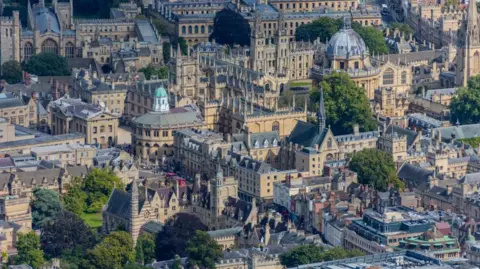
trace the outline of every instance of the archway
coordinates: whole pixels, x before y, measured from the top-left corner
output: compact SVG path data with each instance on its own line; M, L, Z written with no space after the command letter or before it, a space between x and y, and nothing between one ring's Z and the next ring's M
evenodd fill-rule
M57 42L52 39L48 38L42 44L41 49L42 53L53 53L58 55L58 46Z

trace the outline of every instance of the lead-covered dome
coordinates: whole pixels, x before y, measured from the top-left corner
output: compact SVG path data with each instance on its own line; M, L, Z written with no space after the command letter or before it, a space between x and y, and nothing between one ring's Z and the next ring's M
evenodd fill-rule
M332 37L328 44L327 50L327 54L332 57L345 57L366 56L369 54L368 50L362 37L352 29L349 19L345 19L343 28Z

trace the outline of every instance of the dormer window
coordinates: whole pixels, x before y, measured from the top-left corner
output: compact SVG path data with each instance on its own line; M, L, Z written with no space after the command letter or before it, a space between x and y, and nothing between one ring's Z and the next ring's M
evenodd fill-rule
M254 146L255 148L259 148L260 146L259 147L259 142L257 141L255 141Z
M275 138L272 143L272 146L275 147L278 145L278 142Z
M268 147L269 145L268 140L265 139L264 143L264 147Z

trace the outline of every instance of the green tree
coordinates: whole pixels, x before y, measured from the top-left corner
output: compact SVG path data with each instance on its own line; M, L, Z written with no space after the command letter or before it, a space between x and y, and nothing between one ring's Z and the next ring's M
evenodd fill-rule
M22 69L20 63L14 60L4 62L1 68L1 78L5 80L6 80L6 82L10 84L14 84L18 83L22 81Z
M296 40L308 41L312 42L318 38L323 42L329 39L342 28L343 23L341 19L335 19L328 17L322 17L308 24L300 25L295 32L295 36ZM383 38L383 33L376 28L369 26L364 27L356 22L352 24L352 29L360 35L371 53L375 52L376 53L384 54L388 52L388 48Z
M108 169L101 169L95 168L86 176L84 185L83 190L88 196L87 201L88 211L92 213L95 212L99 212L108 199L108 198L112 191L115 186L120 189L123 189L123 184L120 178L115 175L112 170Z
M87 208L86 204L86 200L88 196L82 189L82 178L74 178L71 183L67 190L67 193L63 196L63 201L65 209L74 213L80 216Z
M455 124L458 119L460 124L472 124L480 122L480 75L470 77L467 84L467 88L462 88L458 89L452 99L450 104L451 116L451 122Z
M226 9L226 8L216 13L214 20L214 24L213 31L210 36L209 40L215 40L217 43L231 46L235 45L246 46L250 46L250 41L251 29L250 25L246 19L240 14L230 9Z
M394 163L392 155L376 149L363 149L353 155L351 162L349 164L349 169L357 173L359 182L363 184L367 184L379 191L387 191L389 183L393 184L397 188L403 189L404 187L403 182L400 181L396 175L395 163Z
M312 42L318 38L323 42L332 37L335 33L339 31L342 25L342 21L338 19L334 19L329 17L322 17L308 24L303 24L296 28L295 33L295 37L297 41L308 41Z
M35 55L34 55L26 62L25 66L25 70L30 73L40 76L67 76L71 74L69 70L68 65L66 58L52 53L40 53Z
M147 66L138 70L139 72L143 72L147 80L153 79L151 78L156 75L157 79L164 79L168 78L168 67L165 66L161 67L155 67L151 65Z
M183 213L178 213L175 218L168 221L165 225L162 231L157 234L155 244L155 256L157 260L165 260L174 258L176 254L183 257L187 254L186 250L188 241L195 235L197 230L207 231L207 229L196 216Z
M413 31L413 30L408 24L396 22L392 22L389 27L391 30L391 35L393 35L393 32L396 30L400 31L402 33L407 37L414 32Z
M19 234L18 240L16 245L18 252L16 259L16 264L27 264L31 266L35 269L40 268L45 263L43 250L41 250L40 241L40 237L32 231L26 234Z
M355 21L352 25L352 28L361 36L365 43L371 54L375 53L376 54L388 54L388 48L386 43L384 39L383 32L376 28L372 26L366 26L364 27Z
M155 257L155 237L151 234L145 233L140 236L137 240L136 249L136 261L143 264L148 264L152 262L152 261Z
M86 261L88 268L95 268L114 269L121 268L128 263L132 263L135 259L135 252L133 246L133 242L131 237L129 233L122 231L118 231L112 233L108 235L98 244L90 251Z
M62 208L59 196L57 192L48 189L38 188L33 191L33 199L31 203L33 223L33 226L39 228L53 220L53 219Z
M325 250L323 247L312 245L302 245L296 247L289 251L280 255L281 264L287 267L295 267L301 265L319 262L326 261L349 258L352 257L361 256L365 255L361 251L355 250L349 251L345 249L340 247L336 247Z
M187 255L189 263L194 266L199 266L200 268L204 268L215 269L215 263L219 261L222 256L222 248L207 232L201 231L196 231L195 235L187 244Z
M363 131L370 131L375 130L377 126L372 113L369 102L363 89L357 86L350 78L347 73L339 72L323 78L321 85L323 89L326 114L326 122L331 128L332 132L337 135L347 134L353 132L353 125L358 124ZM316 109L318 108L319 98L319 90L313 90L311 94L311 102L316 104Z
M55 220L44 225L41 230L41 241L42 249L49 258L56 258L66 254L67 255L79 255L84 256L87 249L90 249L95 244L95 239L91 230L80 217L69 211L62 210L55 216Z

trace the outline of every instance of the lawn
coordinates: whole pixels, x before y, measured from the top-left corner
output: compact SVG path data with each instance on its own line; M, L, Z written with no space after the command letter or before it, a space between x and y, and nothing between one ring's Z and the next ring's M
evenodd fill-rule
M101 213L86 213L84 212L81 216L81 217L86 223L88 225L92 228L98 228L102 226L102 217Z
M292 81L294 82L290 82L289 85L291 87L310 87L312 86L312 82L310 81Z

